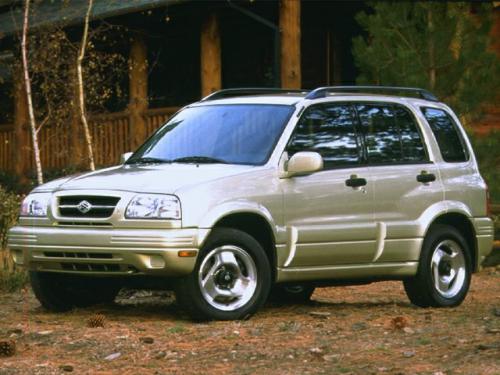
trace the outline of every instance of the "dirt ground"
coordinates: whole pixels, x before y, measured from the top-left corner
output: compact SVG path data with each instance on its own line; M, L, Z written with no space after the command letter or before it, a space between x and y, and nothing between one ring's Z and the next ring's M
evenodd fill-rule
M71 372L77 374L356 374L479 374L500 374L500 272L498 268L489 268L474 276L470 293L462 306L454 309L420 309L409 304L400 282L386 282L360 286L317 289L310 304L289 306L268 305L248 321L197 323L191 322L177 307L171 296L166 293L137 292L124 295L113 305L77 310L64 314L45 313L29 291L0 295L0 340L16 340L17 355L0 359L0 374L58 374ZM87 320L98 312L106 317L104 328L87 328Z

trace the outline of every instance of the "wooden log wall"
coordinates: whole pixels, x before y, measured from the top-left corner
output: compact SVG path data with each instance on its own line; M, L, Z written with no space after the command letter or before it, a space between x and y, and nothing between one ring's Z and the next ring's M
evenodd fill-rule
M279 21L281 33L281 87L289 89L296 89L301 88L301 11L301 0L280 0L280 14Z
M221 52L221 44L218 17L216 13L212 12L207 17L203 23L201 28L200 43L201 49L200 53L201 57L201 90L202 97L206 96L213 92L221 89L222 81Z
M132 41L130 50L129 63L129 90L130 100L128 108L130 116L129 123L129 134L132 140L132 144L134 148L140 145L146 136L145 131L145 126L143 114L148 108L148 97L147 46L142 36L136 35Z
M14 148L15 136L14 129L12 125L7 125L0 128L0 171L15 171L15 164L13 158L15 147Z

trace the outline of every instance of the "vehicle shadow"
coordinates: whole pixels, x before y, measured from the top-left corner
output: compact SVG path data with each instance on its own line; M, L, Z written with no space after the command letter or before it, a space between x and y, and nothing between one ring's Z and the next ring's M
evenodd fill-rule
M190 318L176 302L174 295L163 292L148 292L144 294L130 298L118 298L114 303L101 304L86 308L76 308L67 314L73 318L84 320L93 314L102 314L113 320L167 321L175 321L194 322ZM260 309L257 316L296 315L302 315L318 311L328 312L343 315L358 309L363 309L367 310L393 308L416 308L412 304L403 300L394 299L388 300L364 300L350 302L330 300L323 298L313 298L312 300L302 303L280 303L269 301ZM39 305L32 307L31 312L41 317L54 314L48 312ZM56 314L61 316L66 314Z

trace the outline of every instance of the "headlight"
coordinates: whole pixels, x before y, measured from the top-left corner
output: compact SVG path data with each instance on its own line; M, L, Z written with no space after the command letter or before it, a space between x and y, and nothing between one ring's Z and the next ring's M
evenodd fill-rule
M127 207L125 215L126 218L141 219L181 219L181 210L180 203L177 197L170 195L142 194L140 195L136 195L131 201Z
M34 193L28 195L23 201L21 207L20 216L37 217L43 217L47 216L47 210L51 196L51 193Z

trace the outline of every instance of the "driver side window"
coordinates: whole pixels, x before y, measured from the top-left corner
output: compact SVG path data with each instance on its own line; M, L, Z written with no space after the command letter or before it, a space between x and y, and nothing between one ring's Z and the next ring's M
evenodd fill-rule
M288 144L287 150L290 156L299 151L312 151L317 152L323 157L324 163L324 169L331 169L341 167L360 165L362 159L361 150L357 133L354 125L355 117L351 106L343 104L320 104L308 108L301 117Z

